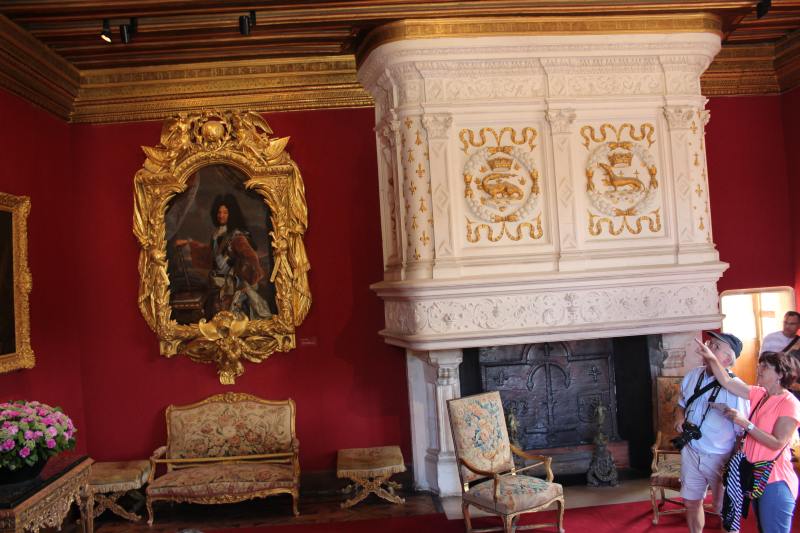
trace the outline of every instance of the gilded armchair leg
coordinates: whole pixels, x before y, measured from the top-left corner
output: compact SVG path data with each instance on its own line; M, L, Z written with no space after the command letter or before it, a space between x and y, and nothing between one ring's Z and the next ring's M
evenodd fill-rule
M557 501L558 510L557 527L559 533L564 533L565 531L563 523L565 508L565 502L563 498L562 498Z
M298 503L299 498L299 494L297 492L293 492L292 495L292 499L293 513L295 517L299 516Z
M466 529L466 533L472 533L472 529L471 520L469 509L469 504L465 502L462 502L462 512L465 522Z
M154 515L153 513L152 502L149 496L148 496L146 500L146 506L148 517L148 521L147 519L148 526L152 526L154 521Z
M503 515L502 517L503 525L503 529L504 533L513 533L515 529L513 517L509 515Z
M651 500L653 511L653 517L652 521L653 525L658 525L659 521L659 504L657 500L656 491L656 487L651 487L650 490L651 496Z

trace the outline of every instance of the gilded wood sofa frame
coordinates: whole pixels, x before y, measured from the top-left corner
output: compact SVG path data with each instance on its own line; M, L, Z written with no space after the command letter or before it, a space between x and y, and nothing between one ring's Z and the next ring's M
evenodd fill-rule
M150 459L151 467L148 484L154 480L157 465L165 464L168 472L178 469L228 462L280 463L292 465L294 484L292 488L281 487L257 491L238 496L228 495L212 497L160 497L147 494L146 504L148 515L148 524L152 526L154 519L152 505L153 501L169 501L181 503L217 504L237 502L280 494L290 494L292 498L292 508L294 516L299 516L298 506L300 469L299 462L299 442L296 436L295 424L296 406L292 399L281 401L269 401L245 393L225 393L210 397L200 402L183 406L169 405L165 414L167 425L167 442L170 443L170 414L175 410L188 410L197 408L210 403L224 402L233 403L245 401L252 401L267 405L286 405L290 408L291 418L292 452L199 458L165 458L169 445L161 446L154 451Z

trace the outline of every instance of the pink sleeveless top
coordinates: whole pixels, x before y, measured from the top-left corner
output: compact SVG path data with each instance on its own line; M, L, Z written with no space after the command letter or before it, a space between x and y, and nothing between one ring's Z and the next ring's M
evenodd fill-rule
M764 402L750 419L758 428L771 434L778 418L783 416L790 417L800 424L800 402L792 393L787 391L783 394L770 397ZM776 461L767 483L785 481L796 500L798 493L798 479L791 462L791 442L785 447ZM744 440L744 452L749 462L754 462L775 459L780 451L771 449L748 436ZM763 387L753 386L750 390L750 401L751 409L755 408L767 392Z

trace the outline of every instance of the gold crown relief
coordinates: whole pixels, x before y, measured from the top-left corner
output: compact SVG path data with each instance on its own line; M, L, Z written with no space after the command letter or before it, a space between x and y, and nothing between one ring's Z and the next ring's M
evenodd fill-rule
M498 170L505 171L510 170L514 160L510 158L502 156L487 160L489 167L493 170Z
M608 154L608 159L611 165L616 167L621 166L631 166L633 154L628 151L616 151Z

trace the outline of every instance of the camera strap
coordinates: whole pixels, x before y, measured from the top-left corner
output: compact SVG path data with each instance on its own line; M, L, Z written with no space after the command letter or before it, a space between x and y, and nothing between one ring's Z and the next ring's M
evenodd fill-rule
M793 347L800 337L800 336L796 335L795 335L789 343L789 344L784 347L781 351L783 352L787 352Z
M706 408L698 426L701 427L710 409L710 404L716 401L716 399L721 390L721 386L716 378L701 388L704 372L703 370L698 377L693 394L688 400L684 409L687 411L691 403L709 390L713 389L713 390L707 402ZM727 374L732 378L736 376L729 370L726 369Z

